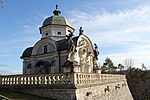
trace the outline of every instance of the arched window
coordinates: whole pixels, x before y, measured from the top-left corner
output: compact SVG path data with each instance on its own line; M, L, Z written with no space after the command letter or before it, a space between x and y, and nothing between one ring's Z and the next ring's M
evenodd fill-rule
M48 45L44 45L43 48L44 54L48 52Z

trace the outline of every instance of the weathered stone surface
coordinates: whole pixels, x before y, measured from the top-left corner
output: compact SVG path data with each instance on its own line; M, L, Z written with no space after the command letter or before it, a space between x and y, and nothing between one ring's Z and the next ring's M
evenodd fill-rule
M23 90L21 91L29 94L31 94L36 95L44 97L49 97L54 98L58 100L133 100L133 98L131 94L126 81L120 81L122 82L117 82L104 84L90 85L75 86L78 88L76 89L66 89L68 88L64 89L31 89Z
M98 85L84 88L77 89L76 92L77 100L133 100L133 98L128 87L127 82L123 81L121 82L111 83ZM109 88L109 90L105 90L107 89L108 86ZM118 86L118 88L114 88L117 86Z

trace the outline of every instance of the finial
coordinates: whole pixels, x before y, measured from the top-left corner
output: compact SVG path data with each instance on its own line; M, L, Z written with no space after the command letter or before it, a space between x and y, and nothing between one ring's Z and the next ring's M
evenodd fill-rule
M58 9L58 5L56 3L56 9Z
M59 16L61 12L59 11L58 6L56 3L56 8L54 12L53 10L53 14Z
M82 35L83 35L83 31L82 27L80 27L79 32L79 36Z

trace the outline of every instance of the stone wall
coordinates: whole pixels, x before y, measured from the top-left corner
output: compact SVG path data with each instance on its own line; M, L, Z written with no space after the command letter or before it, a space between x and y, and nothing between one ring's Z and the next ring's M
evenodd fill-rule
M132 96L128 87L125 76L123 75L100 74L95 73L91 74L81 73L60 73L58 74L49 74L29 75L25 75L5 76L1 76L0 79L0 89L4 89L8 91L10 90L16 92L21 92L25 93L39 96L44 97L53 98L57 100L133 100Z
M59 89L61 88L55 89L29 89L25 90L25 89L21 92L23 92L40 96L45 97L56 98L54 99L61 100L133 100L133 98L128 87L128 85L126 81L123 81L119 82L103 84L99 84L85 85L80 85L76 86L76 89L71 89L71 87L67 87L66 89Z
M76 96L77 100L133 100L133 98L128 87L127 82L123 81L121 82L111 83L105 84L88 86L84 88L80 88L76 90Z
M58 100L76 100L75 89L33 89L35 90L31 89L33 90L25 90L21 92L25 93L35 95L43 97L52 98Z

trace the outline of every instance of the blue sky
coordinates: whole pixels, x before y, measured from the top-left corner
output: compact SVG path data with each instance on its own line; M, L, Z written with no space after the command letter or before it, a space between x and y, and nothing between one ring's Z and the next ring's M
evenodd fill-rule
M54 14L52 13L55 9L55 5L58 4L61 11L61 15L67 18L72 22L72 26L76 29L75 34L78 35L78 30L80 26L82 26L86 35L89 36L92 41L98 44L99 50L100 51L99 60L100 64L104 64L103 63L106 57L110 57L116 66L119 62L123 64L126 58L132 58L134 61L134 66L141 68L141 64L144 63L147 68L150 68L150 61L149 63L150 55L150 40L149 42L150 36L150 1L146 0L73 0L14 0L4 0L3 8L0 8L0 46L1 50L0 51L0 74L17 74L21 73L22 69L22 61L20 57L25 48L32 46L41 38L38 28L41 26L45 18Z

